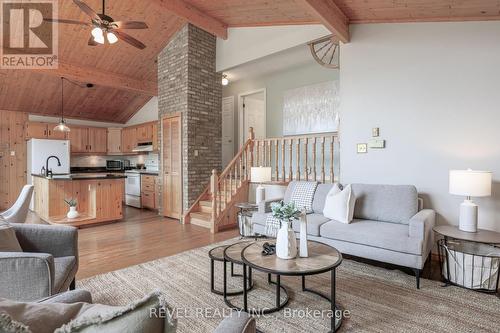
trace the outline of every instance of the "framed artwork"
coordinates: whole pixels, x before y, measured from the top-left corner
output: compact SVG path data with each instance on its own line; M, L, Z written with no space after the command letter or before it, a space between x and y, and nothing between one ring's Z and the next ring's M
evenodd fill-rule
M283 120L283 135L286 136L307 134L336 132L338 130L339 118L339 106L340 102L339 89L339 80L320 83L288 90L284 93Z

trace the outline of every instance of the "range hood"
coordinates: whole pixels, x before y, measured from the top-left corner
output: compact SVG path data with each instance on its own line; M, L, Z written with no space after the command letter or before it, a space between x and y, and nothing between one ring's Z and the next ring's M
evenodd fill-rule
M131 151L135 152L152 152L153 150L153 146L152 142L141 142L143 143L138 143L136 147Z

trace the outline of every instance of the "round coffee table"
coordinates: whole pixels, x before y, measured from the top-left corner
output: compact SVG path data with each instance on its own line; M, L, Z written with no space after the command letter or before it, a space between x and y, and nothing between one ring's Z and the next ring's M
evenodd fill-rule
M224 266L223 275L223 290L222 294L224 298L225 303L232 308L236 308L227 298L227 296L231 296L240 295L251 290L254 287L252 277L252 271L250 267L246 267L242 262L241 255L242 249L249 245L252 241L243 241L224 247L222 255ZM241 292L227 292L227 262L231 263L231 276L238 276L243 277L243 287ZM235 264L243 266L243 274L234 274L233 265Z
M209 251L209 257L211 261L210 266L210 274L211 292L220 295L224 295L225 290L226 296L232 296L241 295L243 292L243 290L227 291L227 274L226 267L227 261L224 260L224 251L227 247L227 245L219 246L214 248ZM214 269L215 261L223 263L224 267L224 277L223 279L224 287L223 291L217 290L215 287L215 271ZM234 273L234 264L235 263L231 262L230 267L230 277L241 277L244 275L240 274ZM250 283L248 289L250 291L253 287L253 283L250 278Z
M302 276L302 291L314 293L330 302L331 318L331 331L336 332L342 323L342 317L336 318L336 311L341 309L335 304L336 294L336 269L342 261L342 254L335 248L325 244L313 241L308 241L308 247L309 257L305 258L299 257L288 260L281 259L274 255L266 256L262 254L262 246L266 241L256 241L246 246L242 251L241 256L243 264L244 280L246 279L245 274L247 266L258 271L276 275L276 308L272 312L280 310L283 306L280 303L280 292L283 287L280 282L280 276ZM331 272L331 284L330 295L325 295L315 290L306 288L306 276L321 274L327 272ZM249 312L247 301L247 291L243 287L243 311ZM252 309L250 313L263 313L256 309ZM271 244L275 242L267 240Z

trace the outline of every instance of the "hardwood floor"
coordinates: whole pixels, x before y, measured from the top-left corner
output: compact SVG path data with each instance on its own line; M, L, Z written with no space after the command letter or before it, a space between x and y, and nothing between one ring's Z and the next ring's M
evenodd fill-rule
M79 249L80 261L77 279L81 279L153 260L210 244L238 236L238 230L234 229L212 235L208 229L189 224L183 225L176 220L160 217L156 212L126 207L124 213L125 218L120 222L95 226L79 229ZM28 223L38 223L42 222L33 214L29 214Z

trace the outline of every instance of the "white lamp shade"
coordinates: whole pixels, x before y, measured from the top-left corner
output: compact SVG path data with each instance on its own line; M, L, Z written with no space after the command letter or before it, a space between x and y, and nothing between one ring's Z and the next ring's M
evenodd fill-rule
M491 196L492 173L488 171L478 171L469 169L467 170L450 170L449 177L449 192L452 194L464 196L476 197Z
M256 183L260 183L267 182L271 181L271 171L272 171L271 167L252 167L251 170L251 181Z

